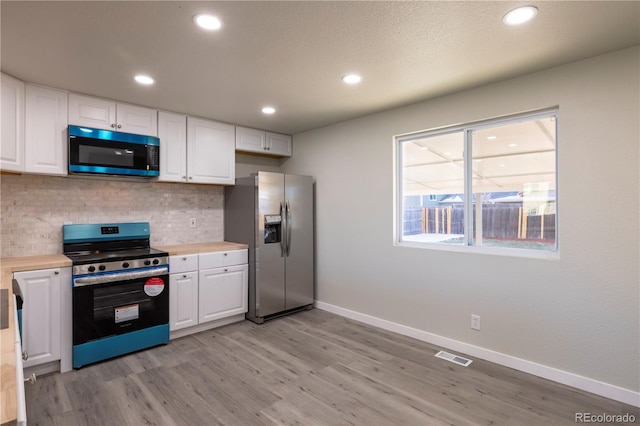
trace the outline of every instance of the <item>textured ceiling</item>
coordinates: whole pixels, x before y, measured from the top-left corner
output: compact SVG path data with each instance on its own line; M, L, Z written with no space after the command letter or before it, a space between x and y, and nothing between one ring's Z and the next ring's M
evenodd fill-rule
M0 1L1 25L1 70L27 82L258 128L293 134L353 118L636 45L640 42L640 1L531 1L539 10L537 19L520 27L507 27L500 22L505 12L523 3L510 1L486 2L315 1L291 2L93 1L58 2ZM203 32L192 24L193 15L204 11L218 15L224 23L221 32ZM356 71L364 75L361 85L347 88L339 79L343 74ZM132 81L133 74L145 72L157 79L154 87L140 87ZM278 109L274 116L263 116L259 109L267 103Z

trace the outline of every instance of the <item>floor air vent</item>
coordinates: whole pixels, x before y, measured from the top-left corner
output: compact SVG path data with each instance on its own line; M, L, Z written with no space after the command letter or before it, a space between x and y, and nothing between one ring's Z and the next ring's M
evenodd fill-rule
M472 363L472 360L468 359L458 356L442 351L439 351L435 356L466 367Z

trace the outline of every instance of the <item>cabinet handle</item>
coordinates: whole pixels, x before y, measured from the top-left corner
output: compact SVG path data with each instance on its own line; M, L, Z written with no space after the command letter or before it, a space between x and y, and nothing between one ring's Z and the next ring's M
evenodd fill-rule
M28 377L23 379L25 383L28 382L32 384L35 384L36 380L36 375L37 374L33 373Z
M229 253L224 253L224 256L227 256L228 254Z
M22 357L23 361L29 360L28 359L28 353L26 349L25 348L22 352Z
M122 128L122 126L123 125L119 124L117 126L118 129Z
M227 270L225 267L224 272L228 272L228 268Z
M111 128L115 128L116 126L115 122L114 124L113 122L111 125Z
M192 180L193 178L191 175L188 179Z
M182 260L185 261L187 260L187 257L183 257Z
M60 273L61 272L57 270L53 273L56 275L59 275Z
M186 179L186 176L182 176L181 179Z

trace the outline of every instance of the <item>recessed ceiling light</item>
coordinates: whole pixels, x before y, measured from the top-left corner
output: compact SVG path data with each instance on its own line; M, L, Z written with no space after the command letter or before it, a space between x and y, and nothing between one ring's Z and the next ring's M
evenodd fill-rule
M520 25L525 23L533 19L537 14L538 9L533 6L524 6L512 10L505 14L503 18L503 23L507 25Z
M519 145L516 143L512 143L508 144L508 147L516 147Z
M488 136L487 139L490 140L494 140L498 137L494 136Z
M347 74L342 77L342 80L344 83L352 85L357 84L362 80L361 76L357 74Z
M196 24L202 28L208 30L217 30L221 28L222 22L217 17L207 14L194 15L193 19Z
M134 78L137 83L144 85L151 85L155 83L154 79L146 75L136 75Z
M273 107L269 106L266 106L261 109L262 113L265 114L270 115L275 113L276 111L277 110Z

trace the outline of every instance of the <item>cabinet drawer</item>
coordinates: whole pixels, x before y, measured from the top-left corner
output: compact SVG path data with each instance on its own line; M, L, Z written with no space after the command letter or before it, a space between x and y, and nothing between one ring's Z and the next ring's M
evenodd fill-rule
M190 255L186 255L170 256L169 260L170 262L170 274L186 272L198 270L198 254L192 254Z
M199 269L202 270L235 265L245 264L248 262L247 253L247 249L243 250L236 250L220 252L205 253L199 255Z

